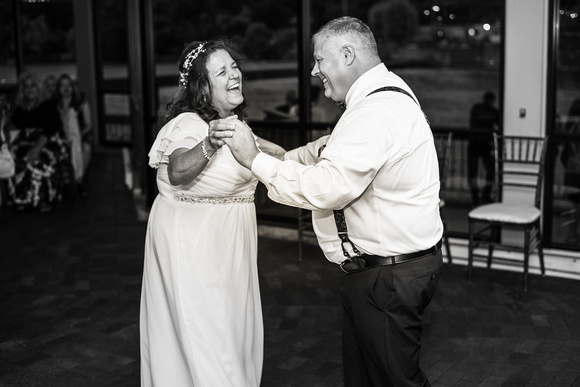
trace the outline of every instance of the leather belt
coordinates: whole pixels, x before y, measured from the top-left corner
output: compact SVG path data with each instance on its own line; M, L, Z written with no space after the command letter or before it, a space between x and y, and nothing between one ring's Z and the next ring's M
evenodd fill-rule
M361 255L353 257L352 258L341 263L340 267L345 273L349 273L361 271L370 268L382 266L394 265L429 255L435 255L441 247L441 239L437 244L428 249L412 253L398 255L385 257L373 255Z

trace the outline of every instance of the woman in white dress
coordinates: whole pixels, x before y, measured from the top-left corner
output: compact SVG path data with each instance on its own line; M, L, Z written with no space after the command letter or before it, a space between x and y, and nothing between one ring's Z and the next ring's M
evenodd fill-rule
M183 51L179 65L180 87L160 122L161 128L149 154L151 167L157 168L157 184L159 192L150 211L145 246L145 258L140 313L141 385L161 387L256 387L260 384L263 356L263 326L257 268L257 226L253 199L257 181L249 171L237 163L226 146L221 147L208 141L209 122L215 118L244 117L245 107L239 56L229 43L221 41L191 42ZM256 141L263 152L282 156L285 150L256 136Z

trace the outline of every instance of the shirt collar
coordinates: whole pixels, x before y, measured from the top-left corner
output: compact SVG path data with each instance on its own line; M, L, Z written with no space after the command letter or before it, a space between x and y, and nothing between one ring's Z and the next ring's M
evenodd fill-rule
M384 64L385 63L380 63L366 72L357 79L352 85L348 91L345 100L345 106L352 106L360 101L366 97L372 90L375 85L375 81L379 78L384 76L385 72L388 72L388 70Z

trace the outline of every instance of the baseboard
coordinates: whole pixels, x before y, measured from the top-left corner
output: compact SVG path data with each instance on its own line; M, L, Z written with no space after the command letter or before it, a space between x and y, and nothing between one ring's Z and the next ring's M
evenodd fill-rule
M580 280L580 253L563 250L545 248L544 253L545 275L548 276ZM504 250L497 250L493 255L499 259L492 261L491 269L521 272L523 257L520 252L516 252ZM298 241L298 231L293 228L279 227L267 225L258 225L258 235L262 237L292 241ZM453 265L467 265L468 247L468 243L467 239L459 238L449 238ZM540 274L539 259L538 254L531 254L529 262L529 273L534 274ZM313 233L307 233L304 239L304 243L317 244L316 238ZM474 260L474 267L486 267L486 262L485 258L476 257ZM476 253L482 255L486 253L486 249L476 249ZM443 248L444 259L446 262L446 250Z

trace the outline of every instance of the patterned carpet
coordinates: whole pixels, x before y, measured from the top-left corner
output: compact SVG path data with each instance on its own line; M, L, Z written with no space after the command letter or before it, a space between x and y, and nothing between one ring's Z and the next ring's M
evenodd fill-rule
M92 167L89 197L67 201L49 214L0 210L0 386L86 387L97 386L139 386L138 319L145 223L138 220L131 193L125 188L121 156L117 153L96 154ZM422 365L433 386L580 386L580 281L531 276L529 293L520 293L521 277L518 273L475 269L473 286L467 286L465 267L447 265L435 296L425 316ZM337 295L338 268L325 260L317 246L306 245L304 261L297 261L297 243L261 237L259 241L259 263L265 330L265 356L262 387L308 386L342 387L340 328L341 312Z

